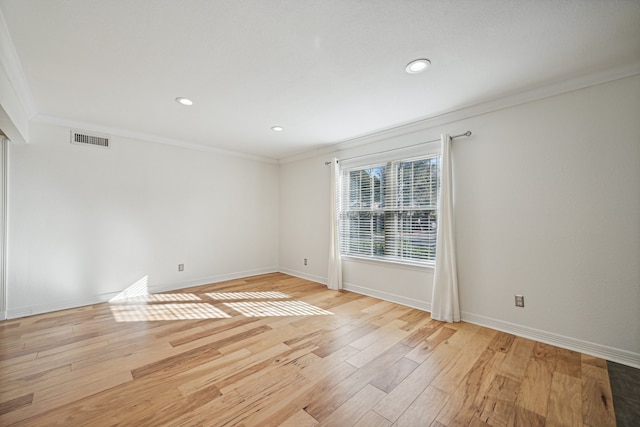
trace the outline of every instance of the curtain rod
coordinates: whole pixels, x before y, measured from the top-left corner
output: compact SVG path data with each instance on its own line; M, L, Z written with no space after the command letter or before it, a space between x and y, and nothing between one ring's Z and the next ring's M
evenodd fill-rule
M399 148L390 149L364 155L361 155L343 159L340 160L344 161L350 160L377 154L384 153L401 149L409 148L429 143L436 142L440 141L442 139L438 138L433 140L427 141L422 142L406 146ZM467 131L467 132L457 135L451 137L452 140L463 136L468 137L473 133L471 131ZM326 160L325 165L329 165L332 163Z

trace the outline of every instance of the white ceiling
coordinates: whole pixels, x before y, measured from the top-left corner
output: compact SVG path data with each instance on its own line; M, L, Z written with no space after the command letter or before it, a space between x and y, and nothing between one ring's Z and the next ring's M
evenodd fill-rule
M72 121L105 128L278 159L455 110L582 76L637 65L640 61L640 0L237 0L0 0L0 6L38 113L50 120ZM403 69L410 60L429 57L433 66L423 74L409 75ZM186 108L173 101L178 96L193 98L194 106ZM274 125L283 125L286 131L277 134L269 129Z

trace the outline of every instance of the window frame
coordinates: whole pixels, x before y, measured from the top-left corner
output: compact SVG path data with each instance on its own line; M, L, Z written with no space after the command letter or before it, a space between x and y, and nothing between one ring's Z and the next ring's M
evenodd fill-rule
M345 183L345 173L352 172L356 170L371 169L393 165L392 175L398 175L398 164L423 160L437 157L437 169L436 202L426 209L414 209L414 211L425 212L434 212L436 226L432 233L437 233L437 217L439 198L439 191L441 172L441 156L440 145L436 143L422 145L418 148L393 150L391 154L387 152L357 158L357 161L345 161L340 163L340 190L338 219L339 225L339 242L341 257L346 260L375 264L390 263L411 268L435 268L435 253L432 260L422 260L403 256L374 254L368 255L345 251L344 242L345 212L354 212L355 210L344 209L343 205L345 193L345 185L350 185L350 181ZM399 215L410 210L399 206L393 210L386 207L382 210L365 209L361 212L369 212L373 215L385 212ZM374 242L374 231L371 227L371 242ZM370 200L376 200L374 196L370 196ZM396 241L404 238L396 236ZM398 250L395 245L391 250ZM433 250L435 251L435 236ZM391 234L396 235L392 230ZM391 185L386 182L386 186Z

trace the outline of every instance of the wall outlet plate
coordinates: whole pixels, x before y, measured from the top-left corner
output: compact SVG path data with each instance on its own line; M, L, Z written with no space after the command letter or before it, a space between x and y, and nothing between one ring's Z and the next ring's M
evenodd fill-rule
M515 306L518 307L524 307L524 296L520 295L515 295Z
M184 264L178 264L178 271L184 271Z

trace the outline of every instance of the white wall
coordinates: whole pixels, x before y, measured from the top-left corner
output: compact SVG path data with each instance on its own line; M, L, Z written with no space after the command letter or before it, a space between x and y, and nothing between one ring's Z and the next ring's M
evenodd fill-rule
M328 261L329 229L329 215L330 209L328 203L329 187L329 168L324 165L325 158L313 158L308 160L301 161L280 166L280 233L279 238L284 247L280 245L280 270L284 272L326 284ZM306 267L303 262L306 257L308 261Z
M425 129L407 128L408 132L338 152L342 158L437 138L442 131L454 134L471 130L474 136L454 141L457 238L463 319L634 365L640 366L640 89L640 75ZM326 281L329 207L329 169L323 164L332 154L276 165L115 137L109 150L70 144L68 128L31 123L29 145L11 145L9 179L8 316L14 317L105 300L147 276L152 291L210 282L278 269L321 282ZM344 264L344 280L350 289L429 310L430 304L432 269L349 261ZM513 294L525 295L526 308L514 308ZM177 263L185 263L185 272L177 272Z
M433 139L443 132L454 134L472 130L474 136L456 140L453 147L457 236L461 307L466 320L640 366L640 171L640 76L635 76L418 131L342 151L340 158ZM328 168L323 164L332 154L282 164L280 172L281 187L280 269L305 277L316 275L326 281L329 185ZM358 262L344 262L344 277L346 288L429 309L433 271L428 268L419 269ZM525 295L526 308L514 308L515 293ZM301 254L317 253L306 270L301 263ZM312 225L301 224L302 218Z
M11 145L9 179L8 316L14 317L105 300L147 276L150 290L174 288L278 270L278 165L271 164L128 139L113 137L110 149L69 144L69 128L31 123L29 144ZM177 272L178 263L185 264L185 272Z

